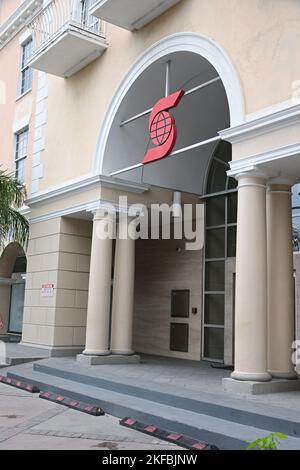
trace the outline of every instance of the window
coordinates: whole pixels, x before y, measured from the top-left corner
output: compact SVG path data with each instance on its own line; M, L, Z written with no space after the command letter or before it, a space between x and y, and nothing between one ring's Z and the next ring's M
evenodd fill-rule
M236 256L237 201L237 181L227 176L228 163L231 159L231 145L222 141L217 147L210 166L207 183L206 206L206 228L205 251L205 279L203 337L203 348L202 355L204 359L223 362L224 358L224 330L225 308L225 263L227 258Z
M16 134L15 158L15 176L21 184L25 182L25 162L27 155L28 133L28 129L26 129Z
M27 65L32 54L32 49L33 43L31 38L29 41L22 45L22 50L21 71L21 80L20 93L21 95L32 88L32 69Z
M81 22L83 25L88 27L92 29L93 28L97 28L97 24L99 23L99 19L97 17L93 16L89 13L90 7L94 4L94 0L80 0L81 2Z

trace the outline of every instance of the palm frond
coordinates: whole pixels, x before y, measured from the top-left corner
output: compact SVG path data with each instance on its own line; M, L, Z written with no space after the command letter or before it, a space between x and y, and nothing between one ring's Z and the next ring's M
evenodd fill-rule
M0 169L0 248L3 248L7 240L17 242L24 248L26 248L28 239L29 224L27 220L18 210L23 204L26 197L26 191L25 186L20 183L15 177Z

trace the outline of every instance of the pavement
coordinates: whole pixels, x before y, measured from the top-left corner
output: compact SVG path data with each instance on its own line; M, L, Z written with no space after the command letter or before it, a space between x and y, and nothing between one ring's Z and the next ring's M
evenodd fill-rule
M117 418L108 415L96 417L72 410L57 404L40 399L37 394L31 394L0 383L0 450L126 450L179 450L179 447L132 430L120 426Z
M12 366L1 370L7 376L36 385L43 391L51 391L76 400L94 404L104 409L107 414L103 419L86 416L74 411L63 409L64 414L43 419L41 423L27 426L26 432L19 427L18 418L6 418L6 428L12 419L24 439L24 446L34 431L34 443L42 442L48 438L81 439L81 444L75 444L75 448L82 448L82 441L97 436L98 443L118 443L118 449L172 449L168 445L130 430L119 429L118 419L128 416L146 423L216 445L219 449L245 449L249 442L273 432L278 431L287 435L288 439L282 442L282 449L300 449L300 392L294 392L247 396L231 394L222 390L222 378L229 376L230 370L212 368L209 364L143 355L141 364L133 364L90 366L79 364L75 358L49 358L30 363ZM50 410L61 409L61 405L46 403ZM74 424L70 416L75 414L80 421ZM121 436L132 436L132 440L123 441ZM7 415L19 415L13 408ZM1 446L1 415L0 417L0 450ZM20 440L16 436L17 442L11 441L13 446ZM121 447L128 444L135 447ZM96 423L96 430L92 427Z

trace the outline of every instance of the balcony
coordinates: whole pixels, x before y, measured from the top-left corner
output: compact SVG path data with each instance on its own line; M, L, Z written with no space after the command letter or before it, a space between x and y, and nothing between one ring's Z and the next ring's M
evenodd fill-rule
M101 18L107 22L131 31L140 29L141 28L156 18L170 8L182 0L95 0L95 1L91 8L91 13L96 17Z
M33 68L47 73L66 78L70 77L85 67L103 54L107 47L104 35L104 23L99 19L91 16L89 8L93 0L50 0L46 7L33 19L29 26L32 32L33 42L33 52L28 65Z

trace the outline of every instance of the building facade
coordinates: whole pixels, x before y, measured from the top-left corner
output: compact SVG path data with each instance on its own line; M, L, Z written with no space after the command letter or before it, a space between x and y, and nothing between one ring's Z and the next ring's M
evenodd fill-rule
M292 0L210 0L92 0L0 1L1 132L0 162L25 182L29 196L22 211L30 221L29 243L25 253L10 240L0 260L2 335L21 332L23 345L44 348L54 356L79 354L79 360L92 363L120 359L137 360L133 352L218 362L234 366L233 379L239 381L269 381L273 378L296 379L291 347L299 335L300 296L298 236L300 165L300 62L298 51L300 43L300 4ZM170 218L171 236L125 237L119 235L148 222L148 232L165 224L157 214L174 203ZM181 237L175 236L176 208L182 209L183 219L197 227L194 246L185 231ZM26 279L24 310L21 287L14 287ZM145 162L145 155L151 155L152 163ZM19 314L18 329L12 325Z

